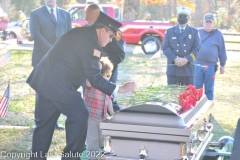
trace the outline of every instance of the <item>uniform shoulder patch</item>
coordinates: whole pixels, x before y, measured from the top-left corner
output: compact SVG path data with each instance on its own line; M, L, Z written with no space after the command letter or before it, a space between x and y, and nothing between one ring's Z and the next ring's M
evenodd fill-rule
M94 49L93 54L94 57L100 58L101 56L101 51L100 51L96 49Z
M118 31L115 37L116 40L119 41L120 41L121 37L121 33L119 32Z
M195 55L192 53L190 55L193 61L196 59Z

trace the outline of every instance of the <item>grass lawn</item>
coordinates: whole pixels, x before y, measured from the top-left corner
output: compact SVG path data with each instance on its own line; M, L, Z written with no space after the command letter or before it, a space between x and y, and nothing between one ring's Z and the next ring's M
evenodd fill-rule
M35 93L25 82L32 69L31 64L31 51L15 50L11 50L11 63L1 68L0 69L0 95L2 96L7 86L8 81L11 80L11 101L9 107L8 117L4 119L0 118L0 125L27 126L33 127L34 123L34 115ZM226 68L226 72L223 76L218 73L217 72L215 90L215 102L214 107L209 110L204 116L206 117L208 113L212 113L213 117L214 131L213 129L214 136L213 140L216 141L222 136L233 136L237 121L240 114L240 74L239 70L240 66L239 59L240 61L240 54L237 52L228 52L228 59ZM120 66L119 71L119 79L118 83L122 84L128 81L135 81L138 85L138 87L145 86L149 86L166 85L166 77L165 73L166 59L163 55L160 60L150 60L151 55L135 54L127 54L126 59ZM29 153L31 148L31 138L33 130L32 128L24 130L10 129L0 129L0 135L1 139L0 148L0 152L4 151L4 153ZM65 145L65 131L55 131L51 147L49 151L51 155L60 155ZM65 117L61 115L60 122L64 124ZM12 159L9 157L4 157L3 160ZM26 159L26 157L18 158L19 159ZM121 96L116 98L121 98Z

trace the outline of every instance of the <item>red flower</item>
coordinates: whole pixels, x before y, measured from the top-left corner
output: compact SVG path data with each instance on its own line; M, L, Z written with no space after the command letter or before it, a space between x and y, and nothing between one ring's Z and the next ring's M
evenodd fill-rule
M207 65L204 67L206 71L207 69L208 71L208 65Z
M210 77L214 80L215 78L215 76Z
M181 108L178 112L178 114L181 114L191 109L191 108L196 106L197 100L198 102L201 98L203 93L203 89L202 88L198 89L196 89L196 87L192 85L188 85L188 87L187 85L184 92L179 94L179 98L178 100L181 107Z

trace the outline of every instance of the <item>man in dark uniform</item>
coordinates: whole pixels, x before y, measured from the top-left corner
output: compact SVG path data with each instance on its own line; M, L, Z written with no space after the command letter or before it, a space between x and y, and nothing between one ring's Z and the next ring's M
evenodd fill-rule
M185 85L194 84L195 68L194 64L194 60L195 60L200 48L200 40L198 32L198 30L188 25L188 21L190 18L191 11L189 8L185 7L179 7L177 8L178 14L178 25L166 30L166 31L162 47L163 51L167 58L167 72L166 70L167 78L167 82L169 85L172 84Z
M114 66L110 80L110 82L112 82L116 84L118 76L118 64L120 64L125 58L125 54L123 44L124 46L124 43L120 32L118 32L118 34L113 38L112 42L108 43L104 48L103 46L103 56L108 56L108 57L113 64ZM88 26L90 26L95 22L99 15L100 11L102 11L101 7L97 4L91 4L87 6L85 10L85 18L88 24ZM121 109L120 107L114 99L113 97L112 99L114 112L115 112Z
M236 128L235 133L233 146L232 153L230 157L230 160L235 160L239 159L240 155L240 151L239 153L240 149L240 119L238 119L237 127Z
M112 19L103 13L101 12L96 22L90 27L75 28L69 31L60 38L42 59L38 65L34 69L27 80L27 82L38 94L38 99L36 107L36 128L33 133L32 150L31 160L37 159L46 160L46 155L50 146L54 130L54 127L60 113L66 115L66 146L63 151L62 156L62 160L79 160L84 147L86 136L87 127L88 111L82 98L81 93L76 90L88 79L92 86L98 89L108 95L118 92L119 93L123 93L131 91L136 88L136 84L133 82L129 82L121 86L117 86L103 78L99 66L99 60L101 57L102 51L102 47L109 43L116 34L118 29L122 24Z

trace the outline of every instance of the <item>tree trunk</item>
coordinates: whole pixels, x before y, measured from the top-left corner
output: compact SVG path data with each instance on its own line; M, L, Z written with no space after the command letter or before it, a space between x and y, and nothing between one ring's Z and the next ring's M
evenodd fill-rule
M172 13L171 11L172 5L171 4L171 0L168 0L168 15L167 19L169 22L172 17Z
M138 16L140 5L140 1L138 0L126 0L124 5L123 20L128 20L132 21L141 18L139 17Z

